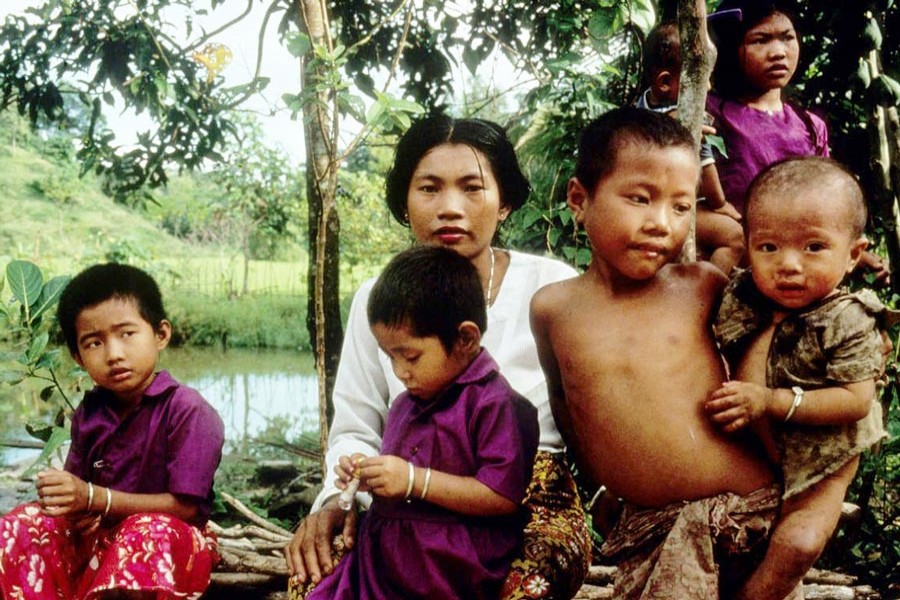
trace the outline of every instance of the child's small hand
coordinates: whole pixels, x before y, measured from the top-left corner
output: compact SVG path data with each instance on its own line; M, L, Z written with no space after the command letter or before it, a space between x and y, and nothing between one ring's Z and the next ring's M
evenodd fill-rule
M359 471L358 464L367 457L360 453L355 453L351 456L340 456L338 462L334 469L335 473L338 477L335 482L336 486L342 490L346 488L348 483L354 478L359 476Z
M48 469L38 473L36 485L39 499L43 513L48 516L63 516L87 510L88 492L88 486L86 482L68 472L55 469Z
M712 420L719 425L727 432L734 432L746 426L765 415L768 408L772 402L772 390L756 384L737 381L731 381L723 384L721 388L712 393L711 398L704 407Z
M367 458L359 464L361 481L360 491L370 491L375 495L387 498L405 498L409 483L409 462L392 454L373 457Z

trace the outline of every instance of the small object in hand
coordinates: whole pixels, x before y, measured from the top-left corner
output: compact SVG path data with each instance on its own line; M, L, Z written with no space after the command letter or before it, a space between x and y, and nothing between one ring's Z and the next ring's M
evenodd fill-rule
M338 506L345 511L349 510L353 505L356 493L360 484L360 480L358 477L354 477L347 485L347 486L341 493L338 499Z

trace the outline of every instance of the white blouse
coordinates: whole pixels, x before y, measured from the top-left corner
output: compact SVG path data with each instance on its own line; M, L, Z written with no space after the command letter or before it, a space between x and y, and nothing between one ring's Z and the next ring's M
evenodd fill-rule
M335 485L334 469L340 456L360 453L370 456L379 454L381 438L390 404L405 388L394 374L388 356L380 350L369 326L366 311L369 295L375 282L375 277L365 282L356 293L351 306L333 393L334 417L329 434L323 488L312 507L314 513L329 499L339 493ZM536 291L545 285L575 276L577 272L566 264L553 259L510 251L510 263L495 301L488 309L488 326L482 337L482 345L487 348L514 389L531 401L537 409L540 429L539 450L559 452L565 447L552 417L546 384L530 327L529 312L531 298Z

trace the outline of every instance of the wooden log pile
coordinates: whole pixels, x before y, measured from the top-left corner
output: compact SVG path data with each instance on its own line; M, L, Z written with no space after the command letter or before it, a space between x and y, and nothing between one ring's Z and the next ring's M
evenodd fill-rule
M223 529L211 521L209 526L218 538L221 561L213 575L210 590L204 598L208 600L287 600L286 587L288 574L282 550L291 538L291 532L264 519L229 494L220 492L224 501L248 522ZM804 592L806 600L878 600L881 596L870 586L857 584L856 578L835 572L812 569L804 579ZM604 600L613 598L612 583L616 570L614 566L594 565L590 569L584 585L576 595L574 600Z
M872 588L866 585L857 585L856 578L851 576L830 571L811 569L804 579L804 593L806 600L877 600L882 597ZM613 598L612 591L612 583L616 570L613 566L594 565L590 569L584 585L574 598L578 600L605 600Z

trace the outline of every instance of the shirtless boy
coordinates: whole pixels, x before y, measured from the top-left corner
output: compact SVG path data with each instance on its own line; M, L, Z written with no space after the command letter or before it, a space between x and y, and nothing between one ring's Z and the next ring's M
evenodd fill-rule
M688 233L700 168L689 132L670 117L634 108L615 109L588 125L582 135L575 175L568 184L568 205L590 238L594 260L582 276L542 288L532 299L532 327L548 383L554 417L579 468L593 485L603 485L626 503L624 513L606 541L603 552L618 563L615 598L716 598L729 596L758 561L778 507L779 490L769 467L749 438L725 436L703 414L703 404L726 377L712 337L710 323L726 278L709 263L674 264Z

